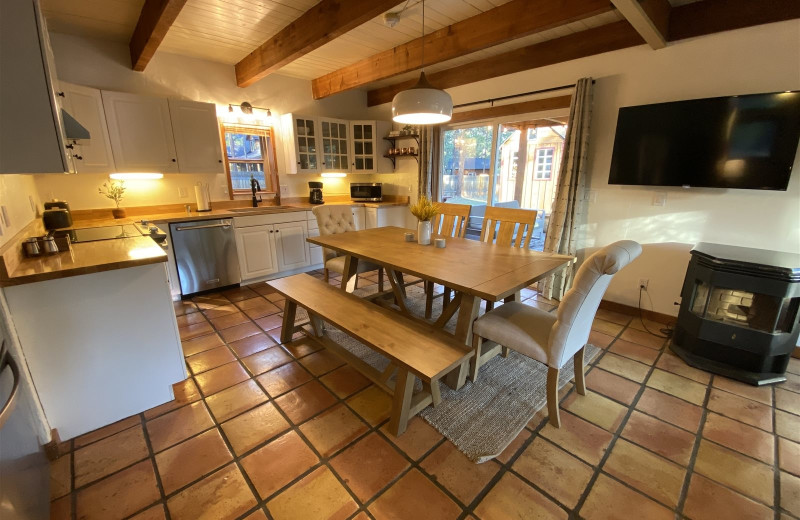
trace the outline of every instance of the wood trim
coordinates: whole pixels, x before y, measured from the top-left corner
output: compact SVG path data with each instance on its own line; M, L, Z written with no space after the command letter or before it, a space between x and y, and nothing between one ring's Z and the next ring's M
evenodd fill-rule
M514 73L630 47L641 45L644 41L628 22L623 20L511 51L492 57L426 75L430 82L438 88L449 88ZM368 91L367 97L368 107L390 102L397 93L413 86L417 80L411 80Z
M611 11L614 7L605 0L513 0L507 3L435 31L424 37L424 51L425 65L435 64L526 36ZM312 80L313 99L320 99L365 85L372 82L419 69L422 64L422 38L417 38L399 46L380 52L353 64Z
M144 71L149 62L171 26L174 22L187 0L146 0L143 6L136 26L129 43L132 70L137 71Z
M800 18L800 3L796 0L764 0L760 1L744 0L706 0L673 8L670 16L669 31L669 41L673 41L758 25Z
M639 308L607 300L601 300L599 308L615 312L637 316L639 316ZM649 310L642 309L641 313L644 318L649 320L667 325L673 325L677 322L677 317Z
M666 47L671 7L667 0L611 0L618 10L653 49L660 49Z
M454 113L450 123L457 123L487 119L525 113L556 109L569 108L571 100L571 95L567 95L497 106ZM550 123L551 126L556 123Z
M295 60L374 18L404 1L402 0L322 0L253 51L235 65L236 82L239 87L247 87Z

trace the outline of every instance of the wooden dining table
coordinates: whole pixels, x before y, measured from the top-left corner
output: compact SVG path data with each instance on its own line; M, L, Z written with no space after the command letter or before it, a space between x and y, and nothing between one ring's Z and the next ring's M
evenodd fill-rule
M576 260L573 256L539 252L528 249L501 246L462 238L446 238L446 247L438 248L433 245L433 239L445 237L433 236L431 245L422 245L404 240L408 229L396 227L377 228L308 238L307 242L329 249L346 256L341 288L351 292L355 285L358 262L365 261L382 266L391 285L391 294L400 312L409 316L403 273L450 288L454 293L452 301L445 303L440 316L429 324L441 329L457 314L457 320L454 335L467 349L471 348L473 322L478 316L481 300L493 302L517 300L522 289L565 267ZM446 379L446 383L453 388L458 388L464 384L468 367L463 366Z

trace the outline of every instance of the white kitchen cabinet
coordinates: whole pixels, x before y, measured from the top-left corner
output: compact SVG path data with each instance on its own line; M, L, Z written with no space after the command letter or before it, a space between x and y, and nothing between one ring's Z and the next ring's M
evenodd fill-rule
M390 132L392 125L387 121L350 121L350 152L351 156L350 171L354 173L393 173L394 169L391 160L385 157L392 143L382 138Z
M350 171L350 157L349 122L346 120L326 118L319 118L321 146L321 168L323 171L346 172Z
M38 0L2 0L0 4L0 49L0 125L0 173L62 173L74 170L70 154L66 147L62 115L54 86L56 82L54 67L47 28L41 13Z
M409 211L407 206L379 206L377 207L369 207L365 208L365 225L367 229L390 226L401 227L406 227L407 217Z
M306 221L299 221L295 222L279 223L273 225L276 248L278 268L281 272L308 266L310 261L309 252L309 246L305 239L308 237L308 229Z
M364 206L351 206L351 209L356 230L366 229L366 215Z
M168 100L163 98L158 98L118 92L102 91L102 96L114 160L118 172L151 172L174 173L178 171L178 166Z
M178 164L178 170L182 173L225 173L221 144L219 125L214 104L193 101L169 99L168 104L173 135Z
M288 113L281 116L281 139L283 143L286 165L286 173L292 174L301 173L318 173L321 169L319 150L320 145L317 119Z
M65 110L78 120L90 133L90 139L74 140L69 140L75 161L75 169L77 173L111 173L116 171L110 141L101 92L101 90L64 82L60 82L60 95L61 103Z
M279 272L275 236L273 225L259 225L235 229L235 234L242 281L270 275Z

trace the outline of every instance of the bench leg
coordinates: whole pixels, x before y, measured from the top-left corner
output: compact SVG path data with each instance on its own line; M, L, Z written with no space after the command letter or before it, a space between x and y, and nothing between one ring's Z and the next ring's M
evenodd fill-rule
M296 315L297 305L295 302L287 299L285 302L281 333L281 343L286 343L290 342L294 333L294 327Z
M324 321L320 318L318 316L309 314L310 321L315 334L315 335L320 337L324 335Z
M439 382L438 380L433 380L430 385L430 391L434 407L440 406L441 402L441 394Z
M383 292L384 290L384 271L383 267L379 267L378 270L378 292Z
M380 379L384 384L388 382L394 373L397 369L397 366L390 362L381 374Z
M548 367L547 382L547 401L550 425L560 429L559 399L558 401L558 389L559 369L551 367Z
M394 389L392 413L389 425L389 430L393 435L398 436L405 432L409 418L413 390L415 379L414 375L404 368L400 368L398 374Z

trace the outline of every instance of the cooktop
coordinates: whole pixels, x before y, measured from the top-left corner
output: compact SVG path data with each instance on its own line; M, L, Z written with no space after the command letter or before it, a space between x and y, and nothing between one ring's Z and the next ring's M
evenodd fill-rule
M89 228L83 228L67 230L62 232L69 235L71 243L97 241L133 237L139 237L143 235L137 228L129 223L124 225L119 225Z

